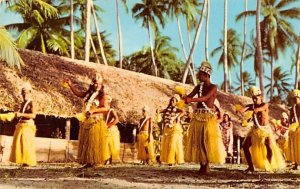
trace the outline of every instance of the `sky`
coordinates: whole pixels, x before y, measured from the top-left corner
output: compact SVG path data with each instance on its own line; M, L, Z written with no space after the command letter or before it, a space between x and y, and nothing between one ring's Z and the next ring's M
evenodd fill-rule
M141 21L137 21L132 17L131 9L135 3L141 2L141 0L127 0L127 4L129 11L127 14L124 7L120 2L120 10L123 41L123 52L125 56L139 50L144 46L149 44L147 30L142 27ZM220 41L223 37L224 5L223 0L210 0L209 40L209 53L214 49L220 45ZM94 3L98 5L105 11L100 13L102 21L98 23L100 31L104 30L109 34L108 39L116 50L118 49L118 38L116 16L115 0L98 0ZM228 29L232 28L236 30L240 37L241 41L243 36L243 21L236 22L234 17L244 10L244 0L228 0ZM169 20L165 27L161 31L162 35L170 36L171 40L171 44L179 49L176 55L183 60L183 54L181 50L180 42L176 22ZM205 58L204 44L205 34L205 23L203 23L201 30L200 37L194 52L195 63L197 67ZM220 54L216 54L214 58L210 56L209 60L213 67L212 81L219 85L223 82L223 66L218 66L218 62ZM20 16L5 11L5 3L0 4L0 25L5 25L11 23L20 22ZM283 66L283 70L290 72L291 70L291 56L295 56L290 49L281 55L275 66ZM249 42L251 30L255 30L255 17L247 19L247 37ZM253 63L253 59L250 59L245 62L245 70L251 73L252 78L254 78ZM238 86L233 83L237 82L236 76L239 72L239 66L237 66L231 71L231 75L233 86ZM181 18L181 28L183 32L185 46L188 47L186 28L184 20ZM252 0L248 0L248 10L255 10L256 6L256 1ZM300 21L292 22L296 33L300 33ZM265 74L270 75L270 67L265 65ZM291 82L294 83L294 71L290 74ZM300 7L300 1L296 4L295 5ZM194 32L190 37L194 38ZM268 84L265 79L265 84Z

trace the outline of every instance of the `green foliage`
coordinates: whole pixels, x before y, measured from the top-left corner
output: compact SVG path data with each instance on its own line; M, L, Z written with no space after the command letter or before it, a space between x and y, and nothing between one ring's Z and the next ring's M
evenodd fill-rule
M180 81L182 75L183 63L179 60L175 54L178 50L170 45L171 38L164 36L156 35L155 37L154 54L158 69L158 76L161 77L174 80L176 81ZM140 51L136 52L128 56L124 57L123 64L123 68L133 71L140 72L147 74L152 75L153 71L152 72L151 56L150 47L145 47Z
M1 40L0 47L0 61L5 61L8 65L9 67L13 68L15 67L20 68L20 67L23 63L23 62L17 50L16 46L7 30L3 27L0 27L0 42Z

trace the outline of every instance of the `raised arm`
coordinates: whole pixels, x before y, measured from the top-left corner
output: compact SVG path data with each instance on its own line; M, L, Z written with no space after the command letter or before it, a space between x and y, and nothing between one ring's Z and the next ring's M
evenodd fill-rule
M86 96L88 90L86 91L81 91L76 87L75 87L71 81L72 80L66 79L65 80L66 84L67 83L71 90L74 95L78 97L83 98Z

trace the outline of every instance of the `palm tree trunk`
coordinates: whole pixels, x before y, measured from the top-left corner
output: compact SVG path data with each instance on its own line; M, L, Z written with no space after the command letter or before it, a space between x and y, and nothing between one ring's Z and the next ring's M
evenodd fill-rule
M206 23L205 38L205 55L206 61L209 61L208 48L208 36L209 22L210 6L209 7L210 3L210 0L208 0L207 3L207 10L206 19Z
M177 25L179 36L182 49L185 59L186 62L188 58L187 55L184 45L182 34L181 29L179 18L177 15L176 19L177 21ZM193 83L195 86L197 83L193 70L191 66L189 66L189 70L191 74Z
M122 48L122 36L121 25L119 11L118 0L116 0L116 9L117 17L118 33L118 40L119 44L118 42L119 54L119 67L122 68L122 55L123 57L122 53L123 55Z
M86 19L85 28L85 62L89 62L90 48L90 39L91 31L90 24L91 8L91 0L86 0L86 16L85 21Z
M98 56L97 53L94 43L92 37L89 38L92 40L90 40L92 48L96 58L98 64L100 64L100 61Z
M195 67L194 55L192 53L191 57L192 55L191 60L191 65L193 72L194 77L195 75L195 80L197 80L196 76ZM188 26L188 22L187 25L187 29L188 39L189 49L191 49L192 43L191 45L191 40L190 31Z
M260 87L262 94L263 95L264 95L264 91L263 76L264 78L263 71L263 60L261 40L260 23L260 16L261 4L261 0L257 0L256 17L256 35L257 51L258 71L259 69L259 81Z
M227 0L224 0L224 45L223 43L224 49L224 86L225 92L228 92L228 82L227 84L228 76L228 67L227 50L227 2L228 4Z
M298 45L296 57L296 64L295 79L295 85L294 83L295 89L298 89L299 86L298 85L299 69L300 59L300 35L299 33L298 44Z
M271 75L270 79L271 77L270 86L270 91L271 89L270 94L270 100L274 99L273 98L273 93L274 89L273 84L273 66L274 62L273 64L274 59L272 54L271 57Z
M199 37L202 24L206 9L207 0L204 0L204 3L201 14L201 17L198 23L194 39L192 46L190 50L190 53L187 61L186 64L183 75L182 82L185 83L186 81L187 76L192 56L194 50Z
M74 39L74 11L73 4L73 0L70 0L70 23L71 37L70 35L71 40L70 38L71 44L71 59L75 59L75 54Z
M154 69L155 75L157 78L158 74L157 67L155 61L154 53L153 51L152 40L150 26L150 22L148 19L148 28L147 26L148 32L149 42L150 44L151 58Z
M100 49L102 59L105 65L108 65L105 55L105 54L103 46L101 37L99 29L96 15L94 7L94 5L95 4L91 3L92 12L93 14L93 18L94 22L97 35Z
M244 88L244 84L243 69L244 59L245 53L246 37L247 30L246 28L247 16L245 16L244 19L244 28L243 41L242 50L241 57L240 66L240 70L241 88L240 86L241 90L241 94L243 97L245 92ZM245 0L245 13L247 10L247 0Z

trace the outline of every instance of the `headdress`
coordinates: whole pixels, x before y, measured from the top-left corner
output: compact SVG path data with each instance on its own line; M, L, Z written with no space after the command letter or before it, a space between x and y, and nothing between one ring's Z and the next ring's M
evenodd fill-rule
M292 92L292 94L295 98L296 97L300 98L300 90L296 89L295 88Z
M260 89L258 87L254 86L253 85L250 89L250 92L252 96L258 96L262 94Z
M201 67L200 65L199 71L201 71L207 73L209 75L211 75L212 71L212 69L211 65L208 61L204 61L201 63Z

